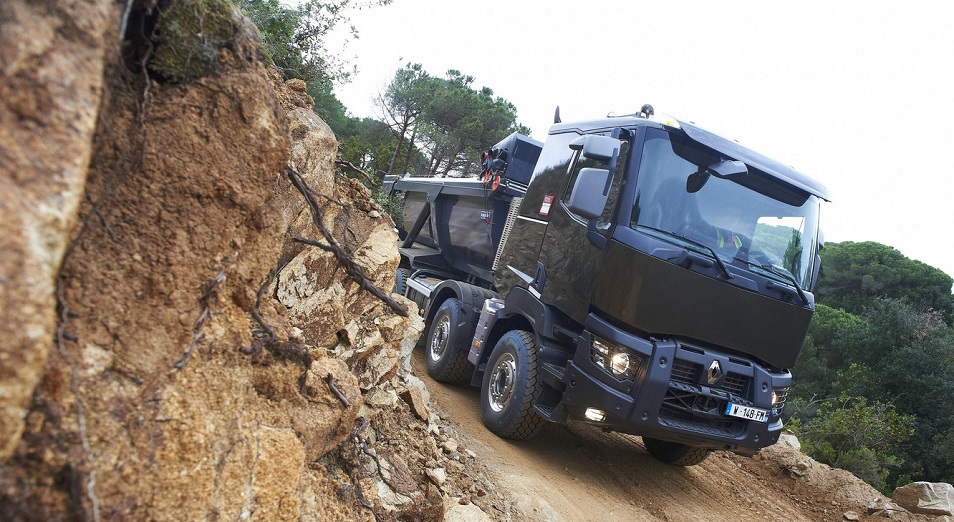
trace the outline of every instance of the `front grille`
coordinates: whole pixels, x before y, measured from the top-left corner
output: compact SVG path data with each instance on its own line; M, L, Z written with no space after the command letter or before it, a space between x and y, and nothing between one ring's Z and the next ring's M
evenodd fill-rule
M703 369L702 365L681 359L676 359L672 367L670 380L678 382L695 385L700 383L701 374ZM750 389L749 385L751 381L750 377L730 372L726 376L722 383L717 389L721 390L747 400L750 400Z
M727 416L723 413L731 395L736 400L751 401L751 377L730 372L725 377L719 386L711 388L725 393L725 397L716 397L702 393L702 387L705 383L705 373L703 365L683 359L677 359L673 362L670 378L670 384L659 413L660 420L673 427L718 436L738 436L744 431L747 421Z
M669 389L665 397L658 417L668 425L686 430L721 436L736 436L744 432L744 422L721 414L725 407L725 401L692 393ZM695 410L709 411L703 415Z
M671 373L671 379L680 382L691 384L697 383L702 366L691 362L679 359L675 359Z
M748 400L749 398L749 389L750 377L729 372L726 376L720 388L721 389L729 393Z

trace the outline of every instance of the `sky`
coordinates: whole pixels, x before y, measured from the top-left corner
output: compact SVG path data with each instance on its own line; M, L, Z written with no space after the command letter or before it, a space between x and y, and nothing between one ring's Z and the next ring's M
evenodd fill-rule
M822 206L822 228L827 242L875 240L954 276L954 162L947 159L954 154L954 2L801 1L797 2L722 1L394 0L391 5L353 10L350 18L360 37L348 43L342 54L358 66L353 81L334 90L351 115L379 117L373 101L406 63L421 63L430 74L441 76L450 68L475 77L474 88L487 87L517 107L518 122L531 128L533 138L544 141L557 104L564 122L637 112L644 103L652 104L656 112L691 121L789 165L829 187L833 201Z

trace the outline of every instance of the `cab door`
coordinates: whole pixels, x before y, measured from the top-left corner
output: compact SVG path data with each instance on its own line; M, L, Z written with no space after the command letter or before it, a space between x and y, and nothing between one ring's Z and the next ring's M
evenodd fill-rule
M578 147L569 166L568 180L560 194L554 194L554 200L549 213L550 221L541 247L534 287L540 292L542 302L556 307L578 322L583 324L589 311L591 297L595 280L603 264L604 248L613 230L617 208L617 203L632 140L632 133L622 128L602 134L619 141L614 157L589 157L583 144L575 142ZM574 190L587 190L581 186L589 180L579 177L585 169L607 170L610 177L606 182L609 186L601 214L591 219L574 213L570 208ZM587 187L592 192L594 187Z

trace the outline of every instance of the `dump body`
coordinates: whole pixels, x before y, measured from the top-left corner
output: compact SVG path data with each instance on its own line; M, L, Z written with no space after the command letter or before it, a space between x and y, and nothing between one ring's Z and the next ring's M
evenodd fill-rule
M498 427L501 403L496 403L518 364L500 365L500 351L513 350L511 331L532 333L535 368L543 386L532 398L534 415L556 423L571 419L689 447L730 450L748 454L775 442L782 429L781 416L793 366L815 307L811 293L819 268L818 206L828 197L825 187L796 171L689 123L630 117L555 125L543 147L513 135L490 151L481 180L389 179L385 186L404 200L404 222L400 224L402 267L412 272L406 294L417 301L429 326L436 316L444 326L427 330L430 362L460 351L473 366L472 382L493 407L483 413ZM446 300L458 300L462 314L448 327ZM533 152L535 165L516 160L515 148Z
M543 144L515 132L489 150L487 161L488 168L494 159L499 160L497 170L485 179L469 178L387 178L385 188L403 199L404 221L398 226L405 256L420 258L420 262L434 270L474 277L491 286L493 264L503 232L507 215L514 197L521 197L525 192ZM409 231L416 231L409 242L408 238ZM497 176L496 189L493 178Z

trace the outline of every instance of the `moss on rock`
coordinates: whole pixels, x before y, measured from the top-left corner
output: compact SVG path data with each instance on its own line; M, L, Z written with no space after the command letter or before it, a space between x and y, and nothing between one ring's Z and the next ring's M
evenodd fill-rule
M229 0L174 0L160 12L157 30L157 43L154 57L149 64L150 69L162 76L173 81L189 81L208 74L219 58L220 49L230 45L234 38L238 23L236 10Z

